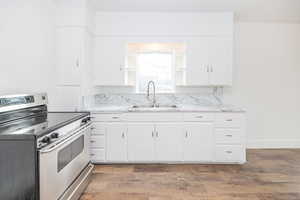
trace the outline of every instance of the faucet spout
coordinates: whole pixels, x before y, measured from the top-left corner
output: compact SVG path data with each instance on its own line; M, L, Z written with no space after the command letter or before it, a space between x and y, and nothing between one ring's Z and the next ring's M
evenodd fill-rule
M150 85L154 86L153 87L153 91L152 106L155 107L156 107L156 93L154 80L153 82L152 80L148 82L147 91L147 99L150 100Z

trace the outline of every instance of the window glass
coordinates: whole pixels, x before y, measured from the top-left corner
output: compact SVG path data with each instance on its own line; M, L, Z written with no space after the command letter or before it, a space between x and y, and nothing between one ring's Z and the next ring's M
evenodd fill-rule
M145 93L147 89L147 85L150 80L154 81L156 86L156 93L170 93L175 92L175 85L177 84L181 85L184 80L185 58L185 45L182 43L130 43L127 47L126 71L125 76L125 81L127 85L132 85L136 87L136 93Z
M146 87L148 82L152 80L155 82L157 92L172 92L174 91L173 70L172 60L173 56L171 52L169 53L164 53L154 52L152 53L139 53L137 57L137 65L138 70L137 74L138 80L137 91L140 92L146 92Z

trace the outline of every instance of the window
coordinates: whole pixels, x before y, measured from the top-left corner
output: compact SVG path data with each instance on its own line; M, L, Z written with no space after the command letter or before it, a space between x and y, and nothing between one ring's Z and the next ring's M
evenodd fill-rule
M137 54L137 63L138 67L137 72L137 92L146 92L146 87L148 82L152 80L155 82L157 91L160 92L174 92L174 82L173 69L172 62L173 56L171 52L160 53L160 52L151 52L147 53L141 53Z
M149 81L153 80L156 85L156 89L157 93L170 93L175 92L175 86L178 81L177 80L183 79L183 74L177 73L184 68L184 45L175 43L132 43L127 45L126 74L125 79L128 85L135 85L137 93L145 93L147 89L147 85Z

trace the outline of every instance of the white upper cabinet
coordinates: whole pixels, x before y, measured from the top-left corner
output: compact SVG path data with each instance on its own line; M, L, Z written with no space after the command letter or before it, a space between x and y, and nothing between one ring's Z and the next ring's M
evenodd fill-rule
M93 76L94 85L115 86L133 85L136 84L137 74L131 71L132 66L125 66L126 54L126 47L128 43L146 42L157 43L177 42L186 43L186 54L183 55L185 62L185 66L180 66L175 69L175 83L179 86L232 86L233 43L234 23L234 16L232 12L201 12L167 13L161 12L157 13L145 12L97 12L95 19L95 25L94 71ZM128 81L129 77L132 79L135 81Z
M96 21L99 26L96 27L96 34L99 35L128 36L188 36L211 35L232 35L233 29L233 12L173 12L175 13L166 12L98 12L96 16Z
M58 85L79 85L81 77L81 70L83 63L84 56L83 52L84 44L84 37L85 33L83 28L56 28L56 57L57 55L56 63L56 67L58 74Z
M192 38L187 40L186 45L186 85L209 85L209 71L208 67L210 52L209 54L208 48L210 44L208 39L206 38Z
M228 86L232 85L232 78L233 56L233 43L232 38L216 38L212 39L210 44L212 48L208 48L211 50L210 55L209 65L210 69L209 78L210 85L223 85Z
M120 86L125 85L125 62L126 46L126 42L123 38L105 37L96 37L95 39L96 45L95 43L94 58L94 74L93 72L94 80L94 85Z
M232 83L232 63L233 57L232 53L233 49L233 42L231 37L200 37L196 38L191 38L187 40L186 47L186 85L202 86L217 85L221 85L230 86Z
M184 128L185 126L184 139L184 144L183 149L184 161L209 161L213 160L214 153L214 149L213 144L214 144L213 131L213 123L198 123L192 122L194 123L185 123Z
M56 12L56 25L61 27L64 26L90 26L93 20L91 18L90 8L91 6L87 0L55 0Z
M161 124L156 124L155 129L155 134L156 140L155 144L156 156L156 160L159 161L178 161L182 160L182 133L183 131L181 126L176 123L159 123Z

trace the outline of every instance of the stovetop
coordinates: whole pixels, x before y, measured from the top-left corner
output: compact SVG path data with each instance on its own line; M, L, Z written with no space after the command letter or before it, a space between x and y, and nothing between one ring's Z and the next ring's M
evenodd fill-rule
M28 138L32 137L37 138L42 136L61 127L79 119L89 115L89 112L46 112L39 115L28 117L13 121L8 122L0 125L0 139L3 139Z

